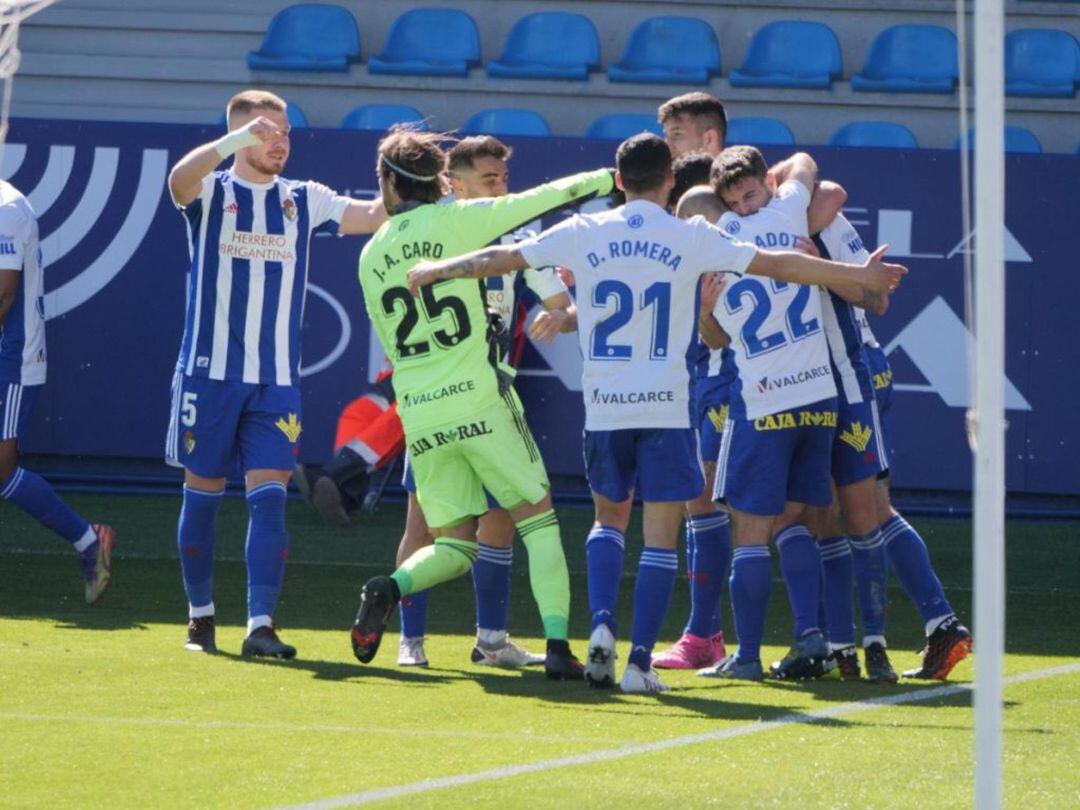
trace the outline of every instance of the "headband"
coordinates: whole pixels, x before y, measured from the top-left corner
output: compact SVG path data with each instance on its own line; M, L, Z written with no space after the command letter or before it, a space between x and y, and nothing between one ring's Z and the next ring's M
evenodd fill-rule
M385 156L381 154L380 159L390 169L396 173L405 177L421 182L434 182L438 180L439 175L429 176L421 176L405 170L398 166Z

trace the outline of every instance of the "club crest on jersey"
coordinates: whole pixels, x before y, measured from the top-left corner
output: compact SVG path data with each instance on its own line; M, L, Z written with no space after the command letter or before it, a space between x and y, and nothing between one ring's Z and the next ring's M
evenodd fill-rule
M870 426L862 426L860 422L856 421L851 423L850 430L844 430L839 434L839 438L844 442L859 452L864 452L866 449L872 436L873 430Z
M196 440L193 432L189 429L184 432L183 439L185 451L189 455L193 453L196 445Z
M282 204L282 211L285 218L291 222L296 220L297 215L297 208L293 198L286 198Z
M729 233L733 235L738 234L741 228L741 226L739 222L735 220L729 222L725 225L725 229Z
M274 424L279 428L292 444L296 443L302 430L302 427L299 421L296 413L288 413L288 421L284 418L279 418Z
M627 220L627 224L629 228L633 229L637 229L641 228L644 224L644 217L640 215L633 215Z

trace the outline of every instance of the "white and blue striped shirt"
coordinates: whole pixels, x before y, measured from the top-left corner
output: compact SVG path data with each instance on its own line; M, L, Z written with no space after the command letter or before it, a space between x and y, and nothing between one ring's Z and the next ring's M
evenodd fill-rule
M246 183L229 170L215 172L205 177L199 197L183 209L187 222L191 263L184 334L178 368L184 375L247 383L297 385L299 380L300 337L312 234L319 231L336 233L349 199L316 182L278 178L267 184Z
M8 182L0 180L0 270L14 271L20 274L13 302L0 328L0 382L27 386L42 385L46 382L47 362L45 335L43 271L36 216L26 197Z

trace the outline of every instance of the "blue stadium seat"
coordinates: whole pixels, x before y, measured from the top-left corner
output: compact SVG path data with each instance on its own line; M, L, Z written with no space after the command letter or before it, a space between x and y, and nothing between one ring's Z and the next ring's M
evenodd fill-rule
M866 147L916 149L918 144L914 134L907 128L900 124L878 121L862 121L846 124L834 132L829 141L829 146L852 147Z
M411 106L395 104L370 104L356 107L345 115L340 124L341 129L373 130L384 131L399 123L409 123L413 129L425 132L428 128L422 113Z
M287 102L286 113L286 117L292 128L302 128L310 126L308 119L302 108L290 102ZM217 120L217 124L223 127L227 127L227 114L223 111Z
M778 120L764 117L747 117L729 120L725 142L730 145L795 145L795 140L793 134L786 124Z
M571 80L586 81L590 71L598 69L600 62L600 48L596 28L588 18L580 14L559 12L543 12L528 15L517 21L509 33L500 58L487 62L487 73L490 77Z
M721 58L717 37L711 26L703 20L689 17L662 16L646 19L632 31L620 61L608 69L609 79L614 82L691 84L708 84L711 77L721 72Z
M552 133L546 121L539 113L525 109L495 108L481 111L471 116L461 128L461 132L468 135L483 134L514 136L548 136Z
M631 114L609 114L601 117L592 122L584 136L588 138L600 138L620 141L643 132L651 132L663 136L663 131L657 120L655 115Z
M958 78L957 43L955 34L947 28L933 25L895 25L881 32L871 43L862 72L851 76L852 89L861 91L951 93L955 90Z
M1067 31L1052 29L1023 29L1009 32L1005 39L1005 59L1006 91L1008 95L1025 96L1072 97L1075 93L1076 83L1080 75L1080 46L1075 38Z
M348 10L335 4L303 3L283 9L272 18L260 50L247 54L248 67L258 70L324 71L348 72L349 64L360 62L360 36L356 21Z
M833 80L839 79L842 73L842 62L839 44L835 34L828 26L817 22L795 21L777 21L765 25L754 34L740 70L731 70L729 78L732 85L738 87L783 87L829 89Z
M1004 129L1004 145L1006 153L1020 153L1037 154L1043 151L1040 143L1035 135L1030 131L1021 127L1006 125ZM974 148L975 136L973 128L968 131L968 149ZM953 144L953 148L959 148L962 140L958 137Z
M467 76L469 69L480 64L480 39L475 22L469 14L461 10L438 8L420 8L405 12L392 23L382 52L368 61L368 68L371 73L380 74L455 76Z

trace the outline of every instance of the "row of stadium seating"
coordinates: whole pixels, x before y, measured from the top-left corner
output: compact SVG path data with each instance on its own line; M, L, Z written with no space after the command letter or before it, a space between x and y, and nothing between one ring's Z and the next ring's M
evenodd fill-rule
M481 63L480 37L474 19L464 10L420 7L406 12L392 23L383 50L366 61L371 74L439 76L465 76ZM753 35L741 66L727 74L734 87L785 87L827 89L844 74L840 46L834 30L820 22L778 20L765 25ZM487 75L494 78L584 80L601 67L598 32L590 19L577 13L541 12L525 16L511 27L500 58L486 62ZM716 33L708 22L693 17L661 16L645 19L632 31L620 61L607 68L611 82L706 84L721 73L721 56ZM284 8L271 21L261 48L247 55L249 68L260 70L344 71L361 60L360 32L355 18L347 9L333 4L305 3ZM953 93L958 82L957 41L952 31L939 25L895 25L879 33L869 47L862 71L851 76L851 86L856 91L936 93ZM1005 39L1006 92L1018 96L1073 97L1080 79L1080 44L1067 30L1037 28L1011 31Z
M503 136L530 136L545 137L553 134L546 120L538 113L529 109L497 108L480 111L471 117L457 130L463 134L491 134ZM827 145L845 147L920 148L915 135L904 125L883 121L857 121L846 124L835 131ZM339 125L343 129L385 131L396 124L406 124L421 130L429 129L428 120L420 111L408 105L394 104L369 104L357 107L346 114ZM765 117L732 118L728 124L727 142L763 145L795 145L797 141L790 128L782 121ZM586 138L622 140L635 134L648 131L663 134L655 116L640 114L620 113L601 116L592 122L584 134ZM1005 151L1016 153L1040 153L1044 150L1035 134L1023 127L1005 126ZM309 127L307 116L299 106L289 102L287 112L292 127ZM960 147L960 138L956 138L952 148ZM223 115L218 123L225 124Z

